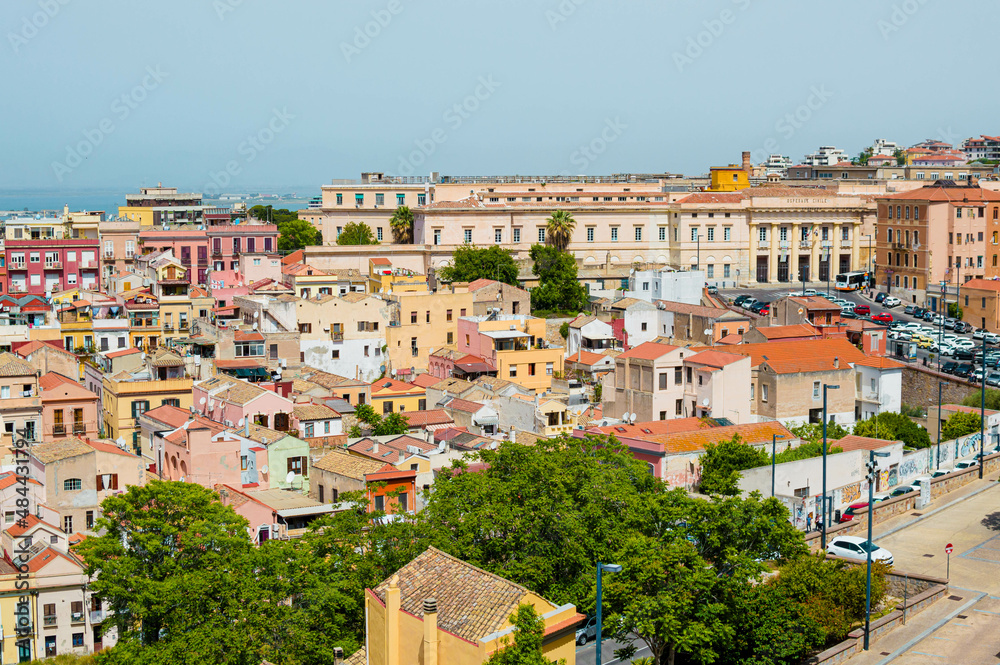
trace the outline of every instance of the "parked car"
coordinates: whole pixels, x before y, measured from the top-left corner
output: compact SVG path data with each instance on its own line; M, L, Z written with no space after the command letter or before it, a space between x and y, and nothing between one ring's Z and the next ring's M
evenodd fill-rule
M922 319L928 322L933 322L935 317L938 316L932 311L927 311L923 314Z
M904 308L903 313L909 315L915 314L914 313L917 308L915 305L908 305Z
M945 318L941 315L934 315L930 320L934 326L944 326L945 322Z
M845 309L846 310L842 310L841 319L860 319L859 315L854 312L853 310L849 310Z
M952 472L947 470L938 469L929 474L932 479L947 475Z
M769 305L769 303L760 301L755 301L749 308L750 311L754 313L760 313L761 310Z
M762 316L769 316L770 312L769 305L771 303L765 303L763 307L761 307L761 309L757 311L757 315L758 314Z
M851 311L855 310L858 305L850 301L840 301L836 304L839 304L842 310L851 310Z
M953 374L958 367L958 363L954 361L948 361L943 364L942 368L942 372L949 374Z
M715 285L707 285L706 288L707 293L713 295L717 295L718 293L718 287Z
M972 329L972 325L962 321L957 321L954 329L956 333L969 333Z
M894 296L887 296L882 302L883 307L889 308L893 308L901 304L901 300Z
M758 302L757 299L751 296L740 305L745 309L749 310Z
M863 304L859 304L861 305L856 305L854 309L854 313L860 315L870 315L871 309L869 305Z
M915 484L908 485L904 485L895 487L890 494L891 497L895 497L904 495L920 491L920 486Z
M884 292L878 292L875 298L875 302L878 303L883 303L883 302L888 296L888 294Z
M846 558L859 561L866 561L869 553L873 561L882 561L890 565L893 563L893 555L887 550L877 546L865 539L855 536L837 536L830 541L827 549L827 553Z
M977 340L982 340L987 331L982 328L977 328L972 332L972 337Z
M1000 372L989 372L986 377L986 385L994 387L1000 387Z
M736 307L741 307L747 299L749 299L751 296L743 294L736 297L733 303Z
M996 333L988 332L984 332L983 339L989 344L996 344L1000 343L1000 336Z
M871 317L871 320L876 322L889 323L893 321L893 316L888 313L880 313Z
M818 295L817 291L815 289L809 288L804 290L804 294L807 296L814 296Z
M840 523L843 523L851 521L858 515L866 513L868 509L868 501L859 501L849 505L847 509L841 514ZM879 498L874 498L873 503L879 503Z
M943 324L945 328L953 331L957 322L957 319L949 317L944 319L944 324Z
M917 307L914 311L913 314L915 317L922 318L923 316L927 311L926 309L921 307Z
M586 645L588 641L596 639L596 616L591 616L586 621L576 632L576 644L581 646Z
M963 470L978 467L978 459L971 459L957 462L954 467L954 471Z
M968 378L971 374L973 367L970 363L962 363L958 365L953 373L955 377L962 378ZM955 358L961 359L957 353Z

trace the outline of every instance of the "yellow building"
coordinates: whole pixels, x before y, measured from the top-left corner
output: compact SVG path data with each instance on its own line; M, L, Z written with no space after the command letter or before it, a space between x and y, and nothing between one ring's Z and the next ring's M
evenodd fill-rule
M512 643L514 630L509 618L521 604L531 604L544 622L542 649L546 662L564 661L568 665L575 665L575 631L585 618L572 604L558 606L523 587L430 547L402 568L390 579L366 591L366 646L346 660L347 664L364 663L371 665L479 665L487 661L491 654Z
M190 409L193 405L193 382L190 377L162 379L153 375L143 367L136 371L104 376L102 388L102 416L105 438L115 439L122 438L132 446L136 454L140 454L140 430L137 417L150 409L169 404L184 409Z
M469 292L467 284L453 284L450 288L442 287L433 292L428 290L399 293L385 296L394 304L391 323L386 332L389 360L389 369L406 370L411 369L427 371L430 352L455 343L459 318L473 314L474 294Z
M373 294L382 293L414 292L427 291L426 276L411 270L393 267L391 261L386 258L371 258L369 262L369 280L368 291Z
M95 349L91 302L87 301L75 301L61 307L58 312L58 316L64 347L67 351L75 352L79 349L89 352Z
M750 187L749 176L749 172L743 168L735 165L731 165L727 167L711 167L710 172L711 183L707 191L720 192L731 192L749 188Z
M16 634L18 603L22 593L16 586L18 572L12 565L0 557L0 628L0 662L5 663L27 662L42 655L36 652L37 639L36 626L36 600L35 595L28 593L27 611L27 619L32 629L20 639ZM27 651L19 648L18 639L27 640ZM35 588L34 576L30 575L27 581L31 589Z
M131 346L149 351L154 350L159 346L162 333L159 311L159 302L155 297L143 290L137 289L120 295L125 301L124 307L129 323Z
M395 412L409 412L426 410L426 391L423 387L389 378L383 378L372 383L371 390L371 403L377 414L387 414Z
M529 389L543 391L550 388L555 374L564 372L564 348L549 345L545 340L546 330L545 319L523 315L502 315L466 317L459 322L457 349L460 353L465 353L483 358L497 370L497 376Z

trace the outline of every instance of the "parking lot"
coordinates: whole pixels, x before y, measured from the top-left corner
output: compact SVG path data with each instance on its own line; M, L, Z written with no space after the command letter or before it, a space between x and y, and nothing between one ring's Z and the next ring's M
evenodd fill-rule
M979 355L983 347L983 340L974 338L972 333L956 333L952 330L933 325L929 322L904 313L906 302L892 308L886 308L875 302L858 291L838 291L830 284L828 296L849 301L859 305L869 305L871 314L859 318L868 319L879 314L888 313L893 317L894 327L900 323L919 323L923 326L934 329L929 341L916 350L916 358L913 362L944 368L950 362L970 365L970 380L974 379L971 372L976 369L983 369ZM789 282L781 287L770 286L759 288L729 289L720 290L720 294L731 302L741 295L749 295L761 301L770 302L790 294L800 295L803 291L802 285ZM945 335L953 335L957 338L969 340L976 355L972 359L967 356L952 357L949 355L941 356L937 352L937 341L943 339ZM1000 351L995 344L987 342L987 384L1000 386L1000 369L996 368L1000 360ZM826 285L807 284L805 288L815 290L817 295L826 297L828 293ZM990 376L991 372L997 373L994 377ZM960 378L968 378L959 374Z

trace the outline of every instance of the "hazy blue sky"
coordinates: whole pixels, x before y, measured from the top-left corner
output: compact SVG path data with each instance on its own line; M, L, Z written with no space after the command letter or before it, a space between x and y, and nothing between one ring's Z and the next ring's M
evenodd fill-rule
M931 136L954 142L971 135L999 133L989 44L971 28L1000 20L1000 3L930 0L811 2L800 0L721 0L691 1L506 0L502 2L259 0L97 0L6 0L0 9L4 38L0 59L6 98L0 108L4 145L0 188L136 187L161 181L192 190L319 186L333 178L356 178L361 171L467 174L661 172L703 173L712 165L738 161L742 150L785 153L797 161L821 144L833 144L854 154L877 137L910 144Z

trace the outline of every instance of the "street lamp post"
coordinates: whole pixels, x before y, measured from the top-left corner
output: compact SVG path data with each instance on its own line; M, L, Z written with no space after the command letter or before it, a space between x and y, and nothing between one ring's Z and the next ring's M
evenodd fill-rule
M985 392L986 386L985 382L986 368L986 335L984 331L982 342L982 354L981 361L982 367L980 380L981 396L981 431L980 444L981 448L979 458L979 468L978 475L979 479L983 479L984 475L984 453L985 431Z
M936 468L940 470L940 454L941 432L941 419L942 397L942 390L945 383L939 381L938 409L937 416L937 443Z
M601 657L602 645L602 572L615 573L621 572L623 566L616 564L604 564L598 561L597 566L596 610L596 663L602 663Z
M828 406L827 391L830 389L839 389L840 385L835 385L823 384L823 447L822 451L823 455L822 492L822 510L821 549L825 550L827 542L827 528L828 524L827 505L827 429L828 419L827 412Z
M870 454L870 459L867 465L868 469L869 492L868 501L868 513L867 558L866 605L865 632L864 633L864 650L868 650L869 646L871 599L871 559L872 537L873 507L873 488L875 480L876 467L875 462L875 457L888 457L890 453L884 452L877 452L871 449Z
M775 496L775 468L776 446L776 442L777 438L785 438L784 435L772 434L772 464L771 493L771 497L774 498Z
M872 234L865 234L864 237L868 238L869 249L868 260L868 268L869 280L872 276Z

